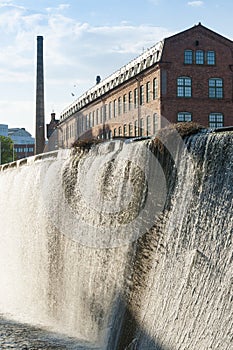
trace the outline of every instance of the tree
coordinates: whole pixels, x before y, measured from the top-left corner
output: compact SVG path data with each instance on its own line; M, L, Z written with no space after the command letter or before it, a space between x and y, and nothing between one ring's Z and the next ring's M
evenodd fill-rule
M11 138L10 137L0 136L0 164L3 164L11 162L15 159L14 154L14 144Z

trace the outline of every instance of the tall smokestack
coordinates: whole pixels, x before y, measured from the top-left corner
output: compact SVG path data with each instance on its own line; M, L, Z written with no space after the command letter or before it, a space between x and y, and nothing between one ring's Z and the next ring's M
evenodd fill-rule
M37 36L37 65L36 88L36 124L35 147L35 154L43 153L45 145L45 132L44 127L45 129L44 106L44 84L43 61L43 36Z

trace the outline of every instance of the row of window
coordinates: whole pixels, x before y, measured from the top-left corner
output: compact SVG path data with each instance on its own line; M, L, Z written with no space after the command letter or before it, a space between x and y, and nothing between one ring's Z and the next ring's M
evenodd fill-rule
M96 125L98 125L106 121L138 108L139 105L143 105L145 102L148 103L153 99L158 99L158 82L156 77L153 80L152 90L151 87L151 82L148 81L145 85L141 85L138 90L136 87L133 91L130 91L126 94L115 99L107 104L104 104L101 108L97 108L96 110L89 113L83 121L82 129L88 129ZM139 96L137 95L139 91Z
M216 56L214 51L195 50L191 50L189 49L184 51L184 63L186 64L190 64L205 65L203 64L211 65L215 65L216 59L215 55Z
M142 136L146 136L154 134L158 131L159 127L158 119L158 115L155 113L151 119L151 115L144 118L140 118L139 125L138 124L138 120L136 120L132 123L126 124L123 125L113 129L113 133L112 131L110 131L110 135L114 137L121 136L128 137L126 136L133 137ZM108 135L106 135L107 137L108 139Z
M32 153L34 152L34 148L32 147L18 147L14 148L15 152L20 153L29 153L33 152Z
M177 80L177 97L192 97L192 79L189 77L182 76L184 77L178 77ZM208 94L209 98L223 99L223 79L219 78L210 78L208 81L208 87L209 91Z
M224 125L224 121L223 114L221 113L210 113L209 116L209 127L212 128L223 127ZM177 116L177 121L180 122L188 122L192 121L192 114L189 112L179 112Z
M156 133L159 128L158 115L155 113L152 118L148 116L144 118L140 118L140 123L138 127L138 120L135 121L113 129L113 131L109 130L100 136L106 139L119 136L146 136L151 135ZM210 128L216 128L224 126L224 118L222 113L210 113L208 119L208 123ZM177 122L192 122L192 113L188 112L179 112L177 115ZM64 140L68 140L69 138L74 136L74 124L72 124L72 127L68 128L64 136ZM28 152L33 152L33 149L28 148ZM82 132L89 130L90 129L83 129ZM26 152L26 149L23 151Z

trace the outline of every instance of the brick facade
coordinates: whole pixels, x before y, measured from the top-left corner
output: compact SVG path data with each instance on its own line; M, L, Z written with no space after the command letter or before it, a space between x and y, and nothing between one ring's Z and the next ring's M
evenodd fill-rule
M89 90L62 113L58 128L59 145L67 148L78 138L125 136L152 135L160 128L164 126L165 121L175 123L183 118L197 122L207 127L233 126L233 42L199 24L187 30L165 39L118 71Z

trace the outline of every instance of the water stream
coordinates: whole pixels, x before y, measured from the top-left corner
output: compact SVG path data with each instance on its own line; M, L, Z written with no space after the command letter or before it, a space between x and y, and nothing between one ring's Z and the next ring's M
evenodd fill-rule
M233 220L232 200L233 172L233 135L231 131L222 133L200 133L175 142L165 143L165 148L158 147L150 140L135 142L112 141L97 145L89 150L64 150L28 159L0 169L0 226L0 312L2 316L0 324L0 348L23 349L46 349L165 350L230 350L232 343L232 275L232 242ZM17 330L12 340L12 329Z

